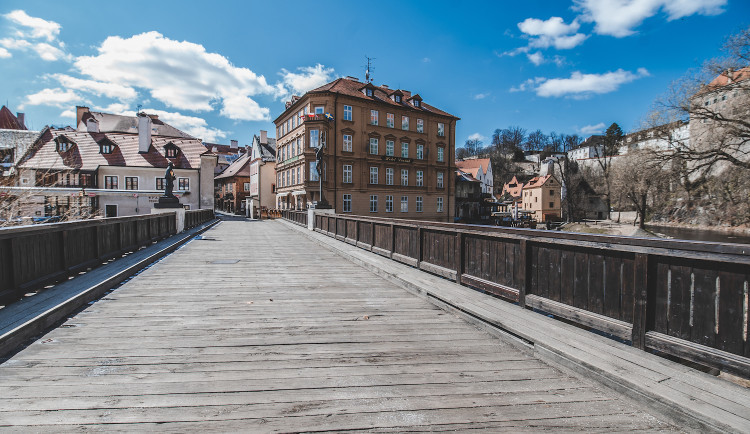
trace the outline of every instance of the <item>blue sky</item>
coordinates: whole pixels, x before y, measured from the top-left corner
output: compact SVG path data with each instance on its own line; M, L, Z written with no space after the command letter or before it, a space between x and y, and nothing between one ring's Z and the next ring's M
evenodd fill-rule
M750 3L746 0L577 0L465 2L349 2L159 1L146 3L118 2L83 3L4 0L0 8L0 100L12 110L25 112L28 126L39 129L46 125L73 125L76 104L114 113L133 113L138 105L174 125L210 142L227 143L234 138L247 145L260 129L275 131L271 121L282 112L286 98L342 76L364 77L365 56L374 57L373 82L416 92L428 103L459 116L456 141L460 146L468 137L479 137L487 143L494 129L513 125L550 132L590 135L617 121L625 131L635 130L657 96L674 80L717 54L724 38L750 24Z

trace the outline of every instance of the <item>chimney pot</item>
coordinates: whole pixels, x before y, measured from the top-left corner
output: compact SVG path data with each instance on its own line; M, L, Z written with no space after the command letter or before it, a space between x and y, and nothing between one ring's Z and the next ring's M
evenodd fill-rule
M266 144L268 143L267 136L267 131L265 130L261 130L260 133L260 143L262 144Z
M237 150L238 148L238 141L236 140L230 140L230 149Z
M26 129L25 122L25 114L20 112L18 112L16 116L18 121L18 122L23 129Z
M76 128L77 130L79 126L85 113L89 112L89 108L84 106L76 106Z
M151 122L151 118L147 115L141 113L137 115L138 121L137 125L139 142L139 152L144 154L149 152L151 144L151 137L152 133Z

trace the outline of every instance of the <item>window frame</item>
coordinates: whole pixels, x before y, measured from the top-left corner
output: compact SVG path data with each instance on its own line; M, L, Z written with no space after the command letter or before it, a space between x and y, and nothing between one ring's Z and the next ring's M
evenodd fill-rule
M401 196L401 199L400 204L401 202L400 208L400 212L404 213L408 213L408 196Z
M375 185L379 184L379 168L376 166L370 166L369 175L369 184L371 185Z
M352 165L350 164L344 164L342 170L342 183L349 184L353 182L352 169Z
M402 115L402 122L401 129L405 131L409 131L410 127L410 120L409 116Z
M416 173L416 186L420 187L423 186L424 186L424 172L421 170L417 170Z
M386 140L386 156L394 156L395 148L395 141L391 140Z
M352 114L353 116L352 106L348 105L344 105L344 109L343 114L344 112L343 120L348 121L352 121Z
M342 197L342 212L347 213L351 213L352 211L352 195L350 194L343 194Z
M350 134L343 134L343 148L342 150L346 152L352 152L353 150L353 144L352 135Z
M370 141L369 152L370 155L378 155L379 139L376 137L370 137Z
M401 186L408 186L409 178L409 170L408 168L406 169L401 169Z
M370 112L370 125L378 126L379 124L379 112L380 111L371 109Z
M444 188L444 172L440 171L438 171L436 175L437 177L436 188L440 188L440 189Z
M416 203L415 208L416 206L416 212L423 212L423 197L421 196L416 196Z
M390 213L394 212L393 209L393 195L386 195L386 205L385 212L390 212Z
M386 127L391 128L395 128L395 115L392 113L386 113Z
M137 176L125 176L125 190L138 190L139 184L139 177ZM135 181L134 186L136 188L132 188L133 186L133 180Z
M386 168L386 185L394 185L394 179L395 173L394 168Z
M404 158L409 158L409 143L407 142L401 142L401 157Z
M119 189L119 176L115 175L105 175L104 178L104 188L107 189L111 189L115 190ZM110 182L114 179L114 183Z
M376 195L370 195L369 202L369 206L371 214L372 213L377 213L378 211L378 196Z

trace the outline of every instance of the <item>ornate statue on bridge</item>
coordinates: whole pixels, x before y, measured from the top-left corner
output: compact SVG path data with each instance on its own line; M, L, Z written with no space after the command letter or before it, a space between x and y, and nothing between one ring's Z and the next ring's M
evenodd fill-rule
M154 203L154 208L182 208L178 198L174 196L173 191L176 178L174 171L174 164L170 161L167 166L164 177L165 182L164 185L164 194L159 199L158 203Z

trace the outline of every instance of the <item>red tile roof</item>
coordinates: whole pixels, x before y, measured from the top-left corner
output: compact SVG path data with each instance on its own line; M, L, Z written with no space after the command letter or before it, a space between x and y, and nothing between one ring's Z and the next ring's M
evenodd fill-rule
M456 160L456 167L464 172L469 173L476 178L478 177L478 171L481 165L483 173L487 173L488 168L491 163L489 158L485 158L481 159L477 158L477 159Z
M248 163L250 162L250 153L245 153L236 160L231 164L219 175L214 178L217 179L222 179L231 177L236 176L241 176L250 177L250 167Z
M521 193L524 186L524 184L518 181L517 177L515 175L508 183L504 184L502 192L503 194L507 192L507 193L516 198L521 197Z
M27 130L27 128L18 121L18 118L5 106L0 107L0 129L23 130Z
M63 170L81 170L92 171L101 166L162 167L166 167L169 161L164 154L164 146L171 142L180 149L177 158L171 160L176 168L200 169L200 155L207 151L199 139L152 136L152 143L148 153L142 154L138 152L138 135L121 133L92 133L76 131L71 131L67 129L52 129L45 132L39 144L32 149L20 165L21 167ZM57 152L55 139L63 135L76 144L65 152ZM117 145L111 154L101 154L99 142L106 139Z
M543 186L550 178L553 178L552 175L547 175L545 176L532 178L529 182L524 185L523 188L524 189L534 188Z
M390 98L392 94L399 90L381 86L376 86L369 83L373 89L373 97L365 96L361 89L369 84L358 81L346 78L340 78L317 88L312 90L307 93L336 93L365 100L377 101L392 106L419 112L424 112L459 119L459 118L426 103L422 102L419 108L405 102L412 98L411 92L401 89L403 96L401 103L397 103Z
M750 78L750 67L746 67L735 71L726 71L722 73L712 80L708 85L709 88L713 89L727 85L733 83L746 80L746 79Z

